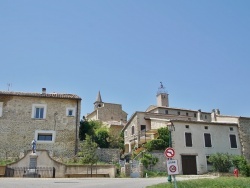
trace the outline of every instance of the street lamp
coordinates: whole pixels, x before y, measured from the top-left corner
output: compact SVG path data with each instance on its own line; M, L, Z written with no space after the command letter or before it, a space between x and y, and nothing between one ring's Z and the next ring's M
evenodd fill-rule
M170 121L172 123L168 124L167 125L169 132L169 146L171 149L172 145L172 136L171 138L172 134L171 136L173 130L174 132L175 129L174 124ZM171 175L168 175L168 182L172 183L170 182L172 182L172 178Z

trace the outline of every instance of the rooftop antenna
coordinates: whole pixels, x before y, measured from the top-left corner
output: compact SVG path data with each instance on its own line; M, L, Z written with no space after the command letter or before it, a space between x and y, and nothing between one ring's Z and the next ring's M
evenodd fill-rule
M11 86L12 88L12 83L8 83L7 85L8 89L9 92L10 88Z

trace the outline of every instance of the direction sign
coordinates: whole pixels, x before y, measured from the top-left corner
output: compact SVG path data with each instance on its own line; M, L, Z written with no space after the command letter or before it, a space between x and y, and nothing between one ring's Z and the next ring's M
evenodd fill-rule
M167 163L168 175L172 175L179 174L179 172L177 160L168 160Z
M172 158L175 154L175 152L173 148L167 148L164 153L167 158Z

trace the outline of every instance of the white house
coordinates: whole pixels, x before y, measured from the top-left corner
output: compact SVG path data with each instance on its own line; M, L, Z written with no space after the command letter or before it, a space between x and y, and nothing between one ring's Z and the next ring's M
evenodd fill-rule
M207 159L210 155L218 152L236 155L243 155L250 161L250 139L249 141L250 133L250 118L243 117L229 116L221 115L219 110L212 110L212 112L204 112L200 110L194 110L179 108L175 108L169 107L168 95L165 90L162 84L157 93L157 106L149 106L145 112L135 112L128 121L122 131L124 131L125 153L131 153L133 149L139 147L144 143L150 140L157 138L157 129L171 125L175 128L171 131L172 139L172 146L175 151L175 155L173 158L178 160L179 170L181 174L201 174L205 173L209 170L210 166Z

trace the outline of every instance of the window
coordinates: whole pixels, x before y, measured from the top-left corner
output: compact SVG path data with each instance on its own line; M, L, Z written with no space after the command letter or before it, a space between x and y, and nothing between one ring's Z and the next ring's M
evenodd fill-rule
M52 134L48 133L50 134L39 133L38 136L38 141L52 141Z
M185 133L186 147L192 147L192 137L191 133Z
M39 119L43 119L44 115L44 108L42 107L36 107L35 110L35 118Z
M46 117L46 111L47 105L45 104L33 104L32 107L32 118L39 119L45 119Z
M185 125L185 126L188 130L189 126L189 125Z
M230 131L233 131L233 127L230 127Z
M51 130L36 130L35 133L35 138L37 141L37 143L53 143L55 142L55 138L56 132Z
M75 108L66 108L66 116L75 116Z
M237 148L236 135L229 135L230 137L231 148Z
M130 131L132 131L132 135L134 135L134 126L132 126L132 130Z
M178 111L178 115L180 115L180 111Z
M165 114L168 114L168 110L165 110Z
M141 133L139 134L144 135L146 134L146 125L141 125Z
M206 129L208 129L208 126L203 127Z
M0 102L0 117L2 117L3 111L3 102Z
M141 125L141 131L145 131L146 129L146 125Z
M205 147L212 147L211 141L211 137L210 133L204 133Z
M194 117L197 117L196 113L194 113Z
M189 115L187 111L186 114L187 117Z
M205 115L205 119L207 119L207 115Z

